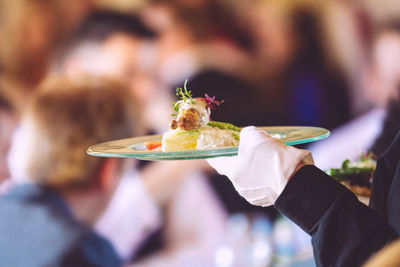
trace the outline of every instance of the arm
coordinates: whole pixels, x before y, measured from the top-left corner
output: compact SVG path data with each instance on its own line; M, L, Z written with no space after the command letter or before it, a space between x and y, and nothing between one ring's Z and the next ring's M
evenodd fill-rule
M312 240L316 262L318 266L359 266L389 242L398 237L396 232L388 225L387 221L375 212L357 200L356 196L316 167L308 165L299 169L290 180L284 190L275 203L276 208L312 236Z
M117 188L111 201L101 217L96 224L95 230L111 241L121 258L125 261L129 261L131 257L135 254L145 240L160 227L162 220L160 210L147 191L142 181L140 176L135 170L131 169L125 173Z
M400 132L399 132L390 146L381 157L378 162L373 181L371 198L369 206L384 217L396 232L400 234L400 212L398 204L400 200Z
M241 130L238 157L210 159L208 161L219 173L228 176L238 192L249 202L255 205L264 206L275 204L276 208L312 236L315 258L318 266L359 266L373 254L393 239L397 238L397 233L388 225L388 220L358 201L354 194L320 170L312 165L308 165L298 168L302 164L312 164L310 152L287 146L277 140L270 137L261 131L253 127L247 127Z
M138 262L136 266L182 266L189 263L196 263L197 266L212 266L214 259L214 251L223 237L226 215L224 210L203 176L198 173L193 173L185 177L185 181L177 188L177 192L167 210L165 226L166 247L159 252Z

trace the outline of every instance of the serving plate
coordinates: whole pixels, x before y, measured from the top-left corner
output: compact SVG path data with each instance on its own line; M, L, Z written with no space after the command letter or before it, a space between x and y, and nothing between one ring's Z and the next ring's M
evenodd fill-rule
M163 135L150 135L148 136L143 136L117 140L103 143L92 146L86 151L89 155L101 157L122 157L124 158L131 157L143 160L159 161L160 160L181 160L198 159L211 158L225 156L233 156L237 155L238 147L229 147L209 149L199 150L198 149L169 152L164 152L160 150L154 150L150 151L146 149L144 142L149 141L161 141ZM272 136L281 139L286 145L294 145L307 143L323 139L329 136L330 134L329 130L323 128L315 127L289 126L268 126L266 127L256 127L265 131Z

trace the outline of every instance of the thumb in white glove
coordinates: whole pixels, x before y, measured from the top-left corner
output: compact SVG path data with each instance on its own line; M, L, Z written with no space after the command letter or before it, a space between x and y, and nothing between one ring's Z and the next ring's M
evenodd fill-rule
M299 163L309 164L313 164L313 160L310 152L285 145L282 141L271 137L264 131L252 126L241 129L240 142L238 152L238 156L207 159L208 163L220 174L225 175L231 180L237 192L253 205L264 206L273 205L276 200L283 190Z

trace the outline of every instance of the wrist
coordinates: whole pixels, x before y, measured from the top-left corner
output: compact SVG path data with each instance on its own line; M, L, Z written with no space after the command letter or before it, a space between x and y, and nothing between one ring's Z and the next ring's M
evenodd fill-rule
M296 167L295 169L289 178L288 181L293 177L296 172L306 165L302 160Z

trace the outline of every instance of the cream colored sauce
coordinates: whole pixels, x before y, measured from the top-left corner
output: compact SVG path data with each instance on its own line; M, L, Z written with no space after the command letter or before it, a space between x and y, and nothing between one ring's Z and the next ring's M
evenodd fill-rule
M197 149L206 149L222 147L228 147L237 146L239 145L239 141L234 138L233 133L237 133L231 130L223 130L218 128L210 127L204 127L200 129L199 129L201 133L197 140Z

